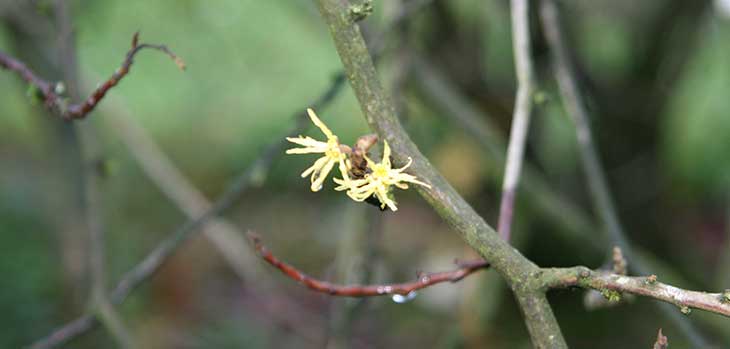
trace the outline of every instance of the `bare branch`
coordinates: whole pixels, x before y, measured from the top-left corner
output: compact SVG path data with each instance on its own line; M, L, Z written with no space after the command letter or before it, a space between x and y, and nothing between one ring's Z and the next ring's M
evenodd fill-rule
M278 141L268 147L256 161L232 182L227 189L208 211L201 215L187 221L179 227L163 241L131 270L124 274L111 293L110 300L112 304L119 304L123 302L132 290L156 272L160 267L177 249L181 245L196 233L207 222L220 214L236 203L241 194L250 186L252 180L263 168L267 168L275 156L281 153L286 145L284 141ZM93 328L98 323L92 315L85 315L56 330L47 338L42 339L31 346L33 348L45 348L57 346Z
M727 293L710 293L686 290L658 282L656 276L652 275L647 277L631 277L603 271L592 271L584 267L574 267L572 268L561 268L545 269L547 277L545 283L547 289L563 288L575 286L599 291L608 296L620 297L620 293L627 293L651 298L675 305L683 314L689 314L691 309L699 309L725 316L730 318L730 302Z
M122 65L83 102L69 105L66 99L62 95L63 89L62 85L49 82L39 77L23 63L0 51L0 67L17 73L26 82L37 89L47 108L59 114L63 119L70 120L83 118L94 109L110 89L117 85L130 71L135 56L143 49L152 49L160 51L169 56L182 71L186 68L182 59L175 55L170 49L163 45L139 43L139 34L137 31L132 38L132 47L127 53Z
M54 100L58 98L53 90L52 84L44 80L37 77L24 63L19 61L0 51L0 66L1 68L15 72L25 81L39 90L46 100Z
M462 95L446 75L423 57L415 55L413 60L415 79L420 88L425 95L425 100L433 103L435 107L439 109L446 120L453 121L460 126L478 142L489 155L484 160L491 161L488 167L497 169L504 168L506 143L502 134L498 131L499 127L492 122L494 118L485 114ZM530 198L526 203L537 207L537 211L546 215L562 228L555 232L562 235L565 240L582 247L579 251L598 250L605 247L602 237L590 233L595 230L594 225L586 212L555 190L537 170L525 162L520 186L521 190ZM494 173L498 177L503 173Z
M509 241L514 210L514 203L522 166L533 103L532 98L534 87L533 67L531 53L529 18L529 0L511 0L512 38L518 87L513 116L512 126L507 151L498 224L498 231L504 240Z
M431 188L418 188L419 192L448 224L454 227L461 237L498 271L517 294L534 347L567 348L566 344L553 313L542 292L531 283L531 275L539 271L535 265L506 243L473 209L433 167L412 141L401 125L395 113L395 108L383 89L358 26L349 19L346 6L339 0L318 0L319 10L328 27L336 48L365 118L372 129L392 147L394 162L404 163L409 156L413 160L411 170L422 178Z
M645 275L650 273L638 254L634 254L618 216L591 132L588 114L573 74L573 66L564 41L557 5L553 0L542 0L541 5L541 11L540 16L544 33L552 56L553 69L566 110L574 122L577 136L579 150L583 167L588 184L594 209L601 219L613 244L622 250L623 257L631 261L631 268L636 274ZM690 322L678 315L669 307L663 305L662 309L669 318L675 322L696 347L708 346L706 341Z
M84 214L89 236L89 264L91 289L90 306L121 348L133 348L133 340L119 315L109 301L106 286L106 259L105 236L106 231L103 214L104 201L101 188L103 179L99 164L103 161L103 151L93 124L86 123L75 123L74 127L79 136L83 170L82 172L84 199ZM65 0L55 0L55 12L57 20L63 76L68 85L70 97L74 100L78 98L78 81L76 48L70 11Z
M305 274L293 266L278 259L262 244L260 238L253 233L249 233L249 238L257 251L264 260L281 271L286 276L295 280L311 290L335 296L354 297L369 297L398 294L403 295L443 282L457 282L476 271L488 268L490 263L481 260L465 263L457 263L459 268L452 271L420 274L416 281L395 284L351 285L341 285L319 280Z

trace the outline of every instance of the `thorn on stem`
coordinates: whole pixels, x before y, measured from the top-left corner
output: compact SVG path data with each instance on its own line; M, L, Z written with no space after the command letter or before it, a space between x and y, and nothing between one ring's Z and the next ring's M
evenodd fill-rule
M620 275L627 275L627 262L623 255L621 248L616 245L613 249L612 257L613 265L613 273Z
M131 48L134 49L138 46L140 32L138 31L136 32L135 32L132 39L132 43Z
M657 338L655 343L653 347L653 349L664 349L668 348L668 339L667 337L663 335L661 327L658 331Z

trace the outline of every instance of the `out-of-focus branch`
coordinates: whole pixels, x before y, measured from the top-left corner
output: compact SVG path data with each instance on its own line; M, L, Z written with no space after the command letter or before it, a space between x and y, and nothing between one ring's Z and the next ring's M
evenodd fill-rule
M68 100L62 96L64 88L63 84L49 82L39 77L23 63L0 51L0 67L17 73L25 81L33 87L37 89L39 97L43 99L46 107L58 114L64 119L69 120L83 118L94 109L110 89L117 85L130 71L135 56L143 49L152 49L160 51L166 54L177 64L179 68L184 70L185 65L182 59L178 57L164 45L139 43L139 32L133 36L131 49L127 53L122 65L105 81L97 88L91 94L86 100L77 104L68 104Z
M190 219L194 219L202 215L211 208L212 204L176 166L138 122L136 122L127 107L115 97L107 98L104 108L108 107L112 111L106 112L103 119L121 140L144 173L178 209ZM202 227L204 235L220 253L237 276L242 279L254 279L259 272L257 259L247 246L243 233L232 223L224 218L216 218L211 220ZM256 285L263 285L265 281L258 280ZM261 172L268 172L268 168L262 168Z
M532 98L534 87L534 74L532 60L529 19L529 0L511 0L512 38L517 80L517 90L510 137L507 151L498 224L498 230L503 239L509 241L514 210L514 203L523 161L533 103Z
M489 167L498 171L504 168L506 143L505 138L493 123L489 115L486 115L459 93L456 87L446 76L423 57L415 54L412 62L418 86L427 101L432 102L434 107L440 110L440 114L459 125L479 143L488 154L484 159L489 162ZM563 235L565 240L583 247L580 251L587 251L584 247L590 247L593 251L604 247L602 236L598 237L590 234L594 229L594 223L582 209L554 190L538 172L535 168L525 162L521 182L521 189L530 199L526 200L526 204L534 205L539 213L544 214L555 222L560 228L555 232ZM502 172L497 172L493 175L497 178L502 177Z
M604 271L592 271L584 267L574 267L570 268L551 268L545 269L545 287L549 289L573 287L579 287L596 290L601 292L610 299L620 299L621 293L627 293L651 298L675 305L685 314L689 313L691 309L699 309L725 316L730 318L730 290L720 293L710 293L686 290L659 282L655 275L644 277L631 277Z
M619 221L615 208L591 133L588 115L583 104L583 99L573 78L569 58L560 27L556 4L552 0L541 1L541 17L545 34L552 56L553 70L560 89L562 99L568 114L574 122L583 168L588 184L595 211L599 215L611 238L613 245L620 247L627 258L633 261L631 250Z
M106 261L105 234L102 186L102 171L103 153L102 148L93 125L88 123L82 124L77 122L75 129L79 136L83 170L82 170L84 206L84 216L88 230L89 242L89 264L91 288L91 295L90 304L100 320L108 330L121 348L133 348L132 338L118 313L110 303L107 296L106 281ZM65 0L56 0L55 5L55 12L57 20L63 78L67 83L70 99L79 100L78 68L76 52L75 38L72 28L71 13Z
M320 12L329 29L351 85L360 104L362 112L372 129L378 133L381 139L387 140L393 150L394 162L404 163L409 156L413 160L411 170L432 188L418 188L419 192L431 205L462 237L471 246L503 276L514 292L520 304L534 347L563 348L567 347L559 327L545 296L533 283L533 274L539 270L535 265L506 243L473 209L433 167L410 139L395 115L395 108L383 89L358 26L349 18L346 4L338 0L319 0L318 4Z
M540 16L544 33L552 56L553 69L567 113L573 121L575 125L580 156L596 214L600 217L607 231L613 245L619 247L625 256L631 263L631 268L636 274L645 275L650 273L638 255L634 254L618 216L591 132L588 113L585 107L581 93L576 83L572 69L573 65L570 59L563 35L557 6L554 0L542 0ZM699 333L692 324L675 312L671 307L663 306L663 310L682 330L695 346L702 347L707 345L706 341Z
M287 145L285 141L279 141L269 146L256 161L234 180L216 202L203 214L187 221L179 227L165 239L132 269L124 274L111 293L110 300L112 304L121 304L131 292L159 269L162 264L186 241L206 223L211 219L219 215L238 201L239 195L250 186L252 181L263 169L267 168L276 156L282 152ZM82 316L68 324L55 330L47 337L42 339L31 345L32 348L46 348L58 346L95 327L98 323L94 315L88 314Z
M340 285L316 279L305 274L293 266L278 259L262 244L259 237L253 233L249 233L249 237L256 250L264 260L281 271L284 275L297 281L309 289L334 296L357 297L369 297L398 294L405 295L420 289L444 282L457 282L476 271L488 268L490 263L483 261L478 261L466 263L457 263L460 267L452 271L420 274L416 280L411 282L395 284L351 285Z

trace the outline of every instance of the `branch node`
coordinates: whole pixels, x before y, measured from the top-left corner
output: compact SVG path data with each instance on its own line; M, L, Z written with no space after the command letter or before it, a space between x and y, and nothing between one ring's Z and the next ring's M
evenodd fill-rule
M161 52L170 57L180 70L185 70L185 62L164 45L139 43L139 31L132 36L132 48L128 51L120 68L116 69L112 76L98 86L87 99L77 104L72 104L63 95L66 90L65 86L62 82L54 83L41 79L23 63L5 54L0 51L0 68L16 72L21 78L33 87L28 90L29 96L40 96L49 110L65 120L81 119L94 110L100 101L106 96L107 92L118 84L130 71L135 55L143 49L153 49Z
M653 347L653 349L664 349L668 348L668 339L667 337L663 335L661 327L658 331L657 338L655 343Z
M369 15L373 12L373 7L372 0L365 0L359 4L354 4L349 7L348 12L351 22L358 22L365 19Z
M721 295L720 300L721 303L730 303L730 289L725 289Z
M612 257L613 265L613 273L620 275L627 275L627 262L623 255L621 248L616 245L613 249Z
M649 275L646 279L646 284L649 285L655 285L657 281L657 276L653 274L651 275Z
M685 315L689 315L690 314L692 310L688 306L684 305L680 307L680 309L681 313Z

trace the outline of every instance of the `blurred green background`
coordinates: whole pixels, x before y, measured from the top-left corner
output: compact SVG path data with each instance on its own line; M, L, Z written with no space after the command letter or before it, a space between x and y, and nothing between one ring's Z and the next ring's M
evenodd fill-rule
M70 1L83 95L119 67L135 31L141 31L141 42L164 43L185 60L188 68L183 74L165 56L149 50L138 55L130 73L87 120L99 131L108 172L103 185L109 287L187 218L146 175L122 138L118 118L139 124L187 178L211 200L223 192L228 182L253 162L267 145L281 140L294 123L293 115L302 112L330 85L341 66L330 37L313 1L106 0ZM685 288L717 292L730 286L730 40L730 11L726 1L565 1L560 1L569 42L607 175L628 235L661 279ZM240 278L210 242L199 235L189 242L118 309L140 348L354 347L527 348L530 341L512 296L492 271L424 290L412 301L401 305L386 297L352 302L310 292L266 265L255 277ZM487 221L495 225L499 202L499 164L459 121L454 111L428 94L422 61L445 78L447 87L477 113L479 122L491 122L497 135L508 135L515 87L507 1L449 0L420 1L374 0L375 12L364 21L366 36L386 38L379 65L382 81L391 94L414 141ZM0 348L24 347L87 310L89 294L87 233L81 212L80 162L73 132L28 95L28 87L14 74L2 70L0 80L0 228ZM326 183L323 192L310 193L308 181L298 176L315 157L283 155L225 216L241 232L255 230L277 255L319 278L352 283L369 275L372 282L411 281L419 271L451 270L453 259L475 256L414 191L396 193L400 209L395 214L353 202ZM562 108L550 69L549 54L535 16L533 23L534 56L544 99L535 114L526 155L540 177L595 222L577 152L573 126ZM583 291L551 292L550 299L569 344L577 348L650 347L660 326L674 348L690 347L681 331L647 298L610 308L590 311L583 306ZM602 265L609 248L598 223L573 235L565 234L564 221L543 213L532 194L522 191L518 198L515 245L540 266ZM48 80L59 80L59 41L53 1L1 0L0 50L21 59ZM369 131L347 83L337 98L317 113L346 144ZM720 348L730 346L730 322L698 311L687 318ZM113 347L114 342L102 328L68 343L69 348ZM605 248L588 248L584 242L597 240ZM322 139L318 130L310 128L305 134ZM406 20L390 25L405 10Z

